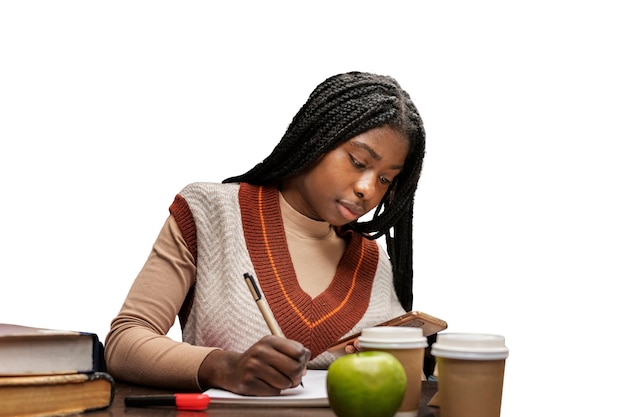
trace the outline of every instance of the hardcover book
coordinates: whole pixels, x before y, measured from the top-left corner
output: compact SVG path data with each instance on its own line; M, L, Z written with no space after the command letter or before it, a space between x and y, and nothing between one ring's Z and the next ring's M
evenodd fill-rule
M114 395L114 380L109 374L102 372L81 373L54 375L20 376L14 377L0 377L0 417L45 416L63 416L107 408L111 405Z
M11 324L0 323L0 376L13 376L91 372L100 371L106 371L103 355L103 346L95 333L47 329Z

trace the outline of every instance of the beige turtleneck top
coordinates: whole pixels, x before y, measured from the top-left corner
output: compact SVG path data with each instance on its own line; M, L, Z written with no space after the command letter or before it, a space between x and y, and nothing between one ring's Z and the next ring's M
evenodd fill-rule
M346 245L344 240L336 234L334 227L328 223L311 219L303 215L291 207L280 193L280 206L283 218L288 247L301 288L312 297L316 297L327 288L335 274L337 266L344 252Z

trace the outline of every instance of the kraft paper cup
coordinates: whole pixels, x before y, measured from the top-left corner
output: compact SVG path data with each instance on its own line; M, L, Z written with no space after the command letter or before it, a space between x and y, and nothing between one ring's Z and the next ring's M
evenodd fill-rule
M392 354L402 363L407 377L407 387L405 397L395 417L414 417L418 415L421 390L424 356L425 349L428 345L427 339L423 335L422 328L402 327L373 327L364 329L358 339L359 349L363 351L384 351Z
M431 348L431 354L436 357L437 366L439 417L499 417L500 413L504 375L505 361L509 353L504 337L500 335L473 333L440 333Z

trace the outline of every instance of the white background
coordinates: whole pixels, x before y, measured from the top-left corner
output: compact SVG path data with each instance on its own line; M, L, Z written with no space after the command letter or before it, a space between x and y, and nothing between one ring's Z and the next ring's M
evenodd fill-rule
M406 1L227 2L107 1L7 1L0 3L0 320L46 327L92 331L104 337L165 218L174 195L189 181L217 181L245 171L269 153L313 88L329 75L354 69L392 75L409 91L423 117L427 133L427 156L415 203L415 308L446 319L451 331L474 331L504 334L511 352L507 363L502 416L616 414L621 390L609 383L614 375L624 376L623 348L617 344L624 314L621 286L626 274L625 135L626 85L624 14L615 1L436 2Z

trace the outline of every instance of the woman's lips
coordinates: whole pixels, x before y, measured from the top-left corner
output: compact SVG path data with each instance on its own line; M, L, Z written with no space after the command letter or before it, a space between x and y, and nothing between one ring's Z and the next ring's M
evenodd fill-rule
M342 216L350 222L351 222L357 219L365 213L365 210L361 206L353 204L349 202L339 201L339 210Z

